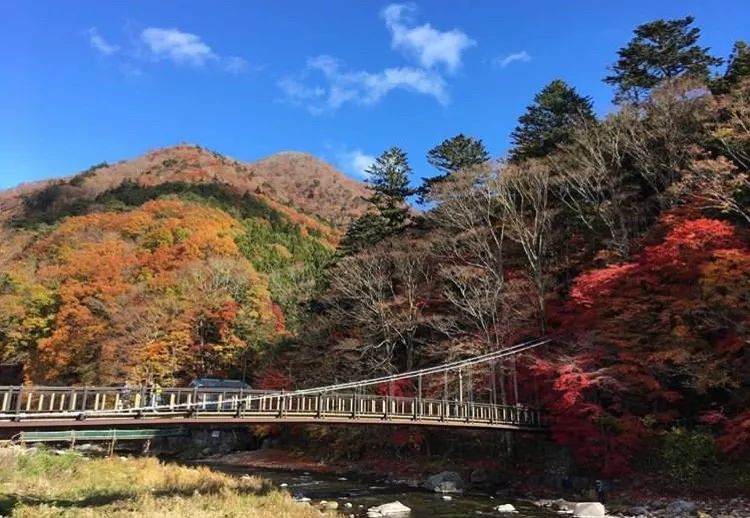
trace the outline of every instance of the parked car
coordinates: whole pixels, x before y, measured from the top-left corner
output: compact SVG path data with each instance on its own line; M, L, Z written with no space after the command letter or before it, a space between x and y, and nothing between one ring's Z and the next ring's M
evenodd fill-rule
M192 388L203 389L206 403L205 409L214 411L219 410L231 410L233 405L231 397L241 390L252 390L252 386L241 380L214 378L196 378L188 385ZM219 408L218 400L223 394L223 402ZM200 396L199 401L204 401L203 396ZM202 405L199 410L203 409Z
M241 380L216 378L197 378L192 381L189 386L192 388L205 388L228 389L234 389L238 390L241 389L248 390L252 388L249 384Z

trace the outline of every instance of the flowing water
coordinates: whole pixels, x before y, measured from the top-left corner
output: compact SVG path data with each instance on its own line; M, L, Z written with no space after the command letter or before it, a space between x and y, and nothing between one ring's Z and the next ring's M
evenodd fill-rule
M412 509L409 518L453 518L483 515L500 517L537 518L559 516L555 513L541 509L526 501L521 501L481 492L472 492L451 495L451 500L443 500L441 495L421 489L404 486L389 485L379 481L329 475L287 471L281 471L212 464L212 468L238 476L245 474L256 475L271 480L275 486L283 488L296 497L305 497L311 499L311 504L316 506L321 500L338 502L338 510L345 515L353 515L359 518L365 516L368 508L394 501L398 501ZM511 503L518 510L518 514L501 514L494 510L497 505Z

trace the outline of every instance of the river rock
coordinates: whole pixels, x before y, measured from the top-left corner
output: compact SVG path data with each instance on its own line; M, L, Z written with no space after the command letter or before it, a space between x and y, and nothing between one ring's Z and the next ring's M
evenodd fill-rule
M502 504L495 507L494 510L500 513L506 513L504 514L514 513L518 513L518 512L512 504Z
M604 505L598 502L582 502L580 503L576 503L574 510L574 518L602 518L606 516L606 511Z
M324 510L337 510L339 506L338 502L332 501L326 501L324 500L319 503L319 507Z
M396 517L407 516L411 511L411 509L398 501L384 504L374 507L368 509L367 514L368 518Z
M636 506L629 509L628 513L636 518L648 516L649 512L648 508L644 506Z
M536 505L540 507L550 508L559 511L572 514L574 512L576 503L569 502L564 499L548 500L550 499L541 499L533 502Z
M691 514L695 512L698 506L693 502L684 500L675 500L666 507L666 513L670 516L675 516Z
M423 486L427 489L435 492L444 493L457 493L462 492L465 487L465 483L458 473L449 471L444 471L435 475L428 477Z

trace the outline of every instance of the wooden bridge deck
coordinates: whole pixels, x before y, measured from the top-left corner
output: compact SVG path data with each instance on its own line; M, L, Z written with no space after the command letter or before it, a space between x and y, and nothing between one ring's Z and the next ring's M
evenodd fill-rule
M144 389L129 391L116 388L92 387L0 387L0 431L18 431L36 429L96 428L111 427L228 426L280 423L314 424L411 425L440 427L532 431L543 431L544 427L539 410L519 405L514 406L452 400L337 392L311 394L236 390L172 388L163 390L156 396Z

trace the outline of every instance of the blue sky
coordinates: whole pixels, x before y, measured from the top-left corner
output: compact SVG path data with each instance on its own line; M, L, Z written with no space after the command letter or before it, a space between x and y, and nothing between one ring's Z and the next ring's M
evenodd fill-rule
M370 157L395 144L408 151L416 179L434 174L423 157L432 146L459 132L482 138L494 156L508 149L508 135L534 94L551 79L562 78L593 99L598 113L610 111L611 89L600 81L637 24L657 19L694 15L703 32L702 43L724 58L736 39L750 38L750 4L746 1L632 0L626 4L596 0L519 2L447 0L395 3L368 1L228 1L202 2L3 0L0 13L0 189L31 180L74 173L98 162L132 158L150 149L182 142L196 143L247 162L284 149L315 153L356 177Z

